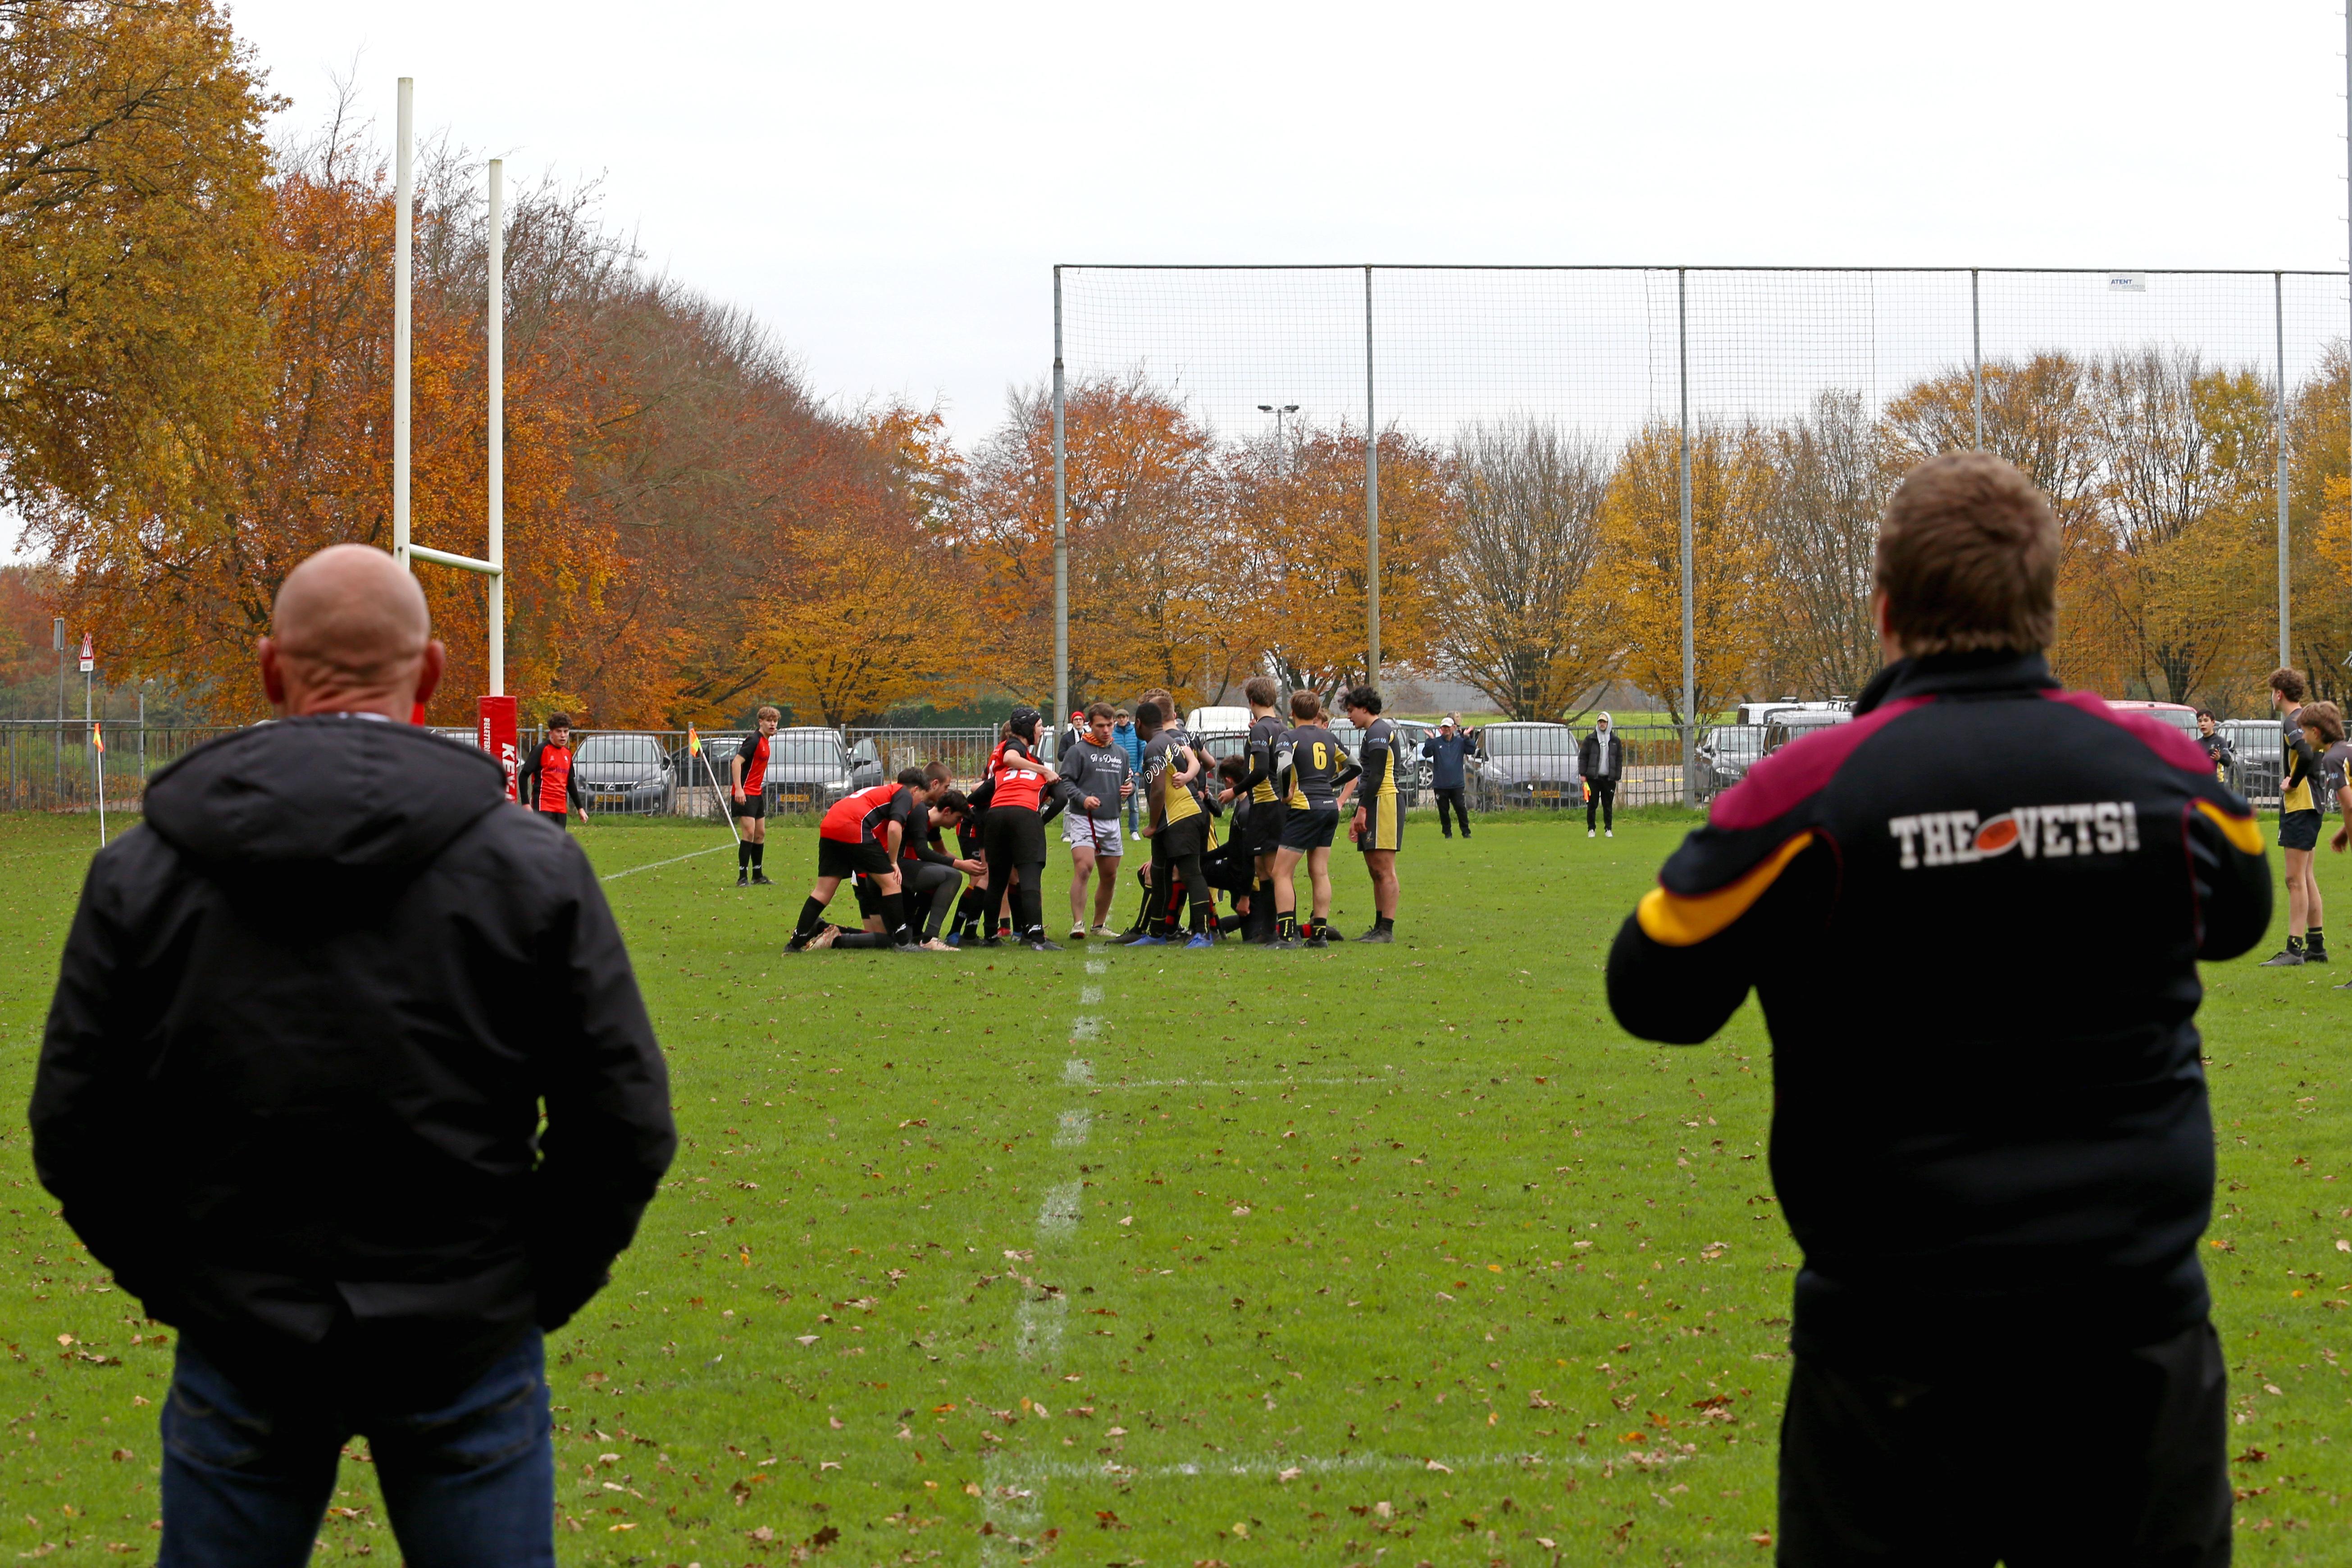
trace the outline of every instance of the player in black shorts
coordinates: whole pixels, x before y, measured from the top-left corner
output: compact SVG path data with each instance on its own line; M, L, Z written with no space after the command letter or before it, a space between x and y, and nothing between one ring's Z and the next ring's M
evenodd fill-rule
M1152 901L1168 900L1180 884L1191 906L1190 935L1182 945L1196 948L1213 946L1213 897L1201 860L1207 843L1208 816L1191 786L1201 771L1198 756L1178 730L1161 730L1162 712L1157 703L1146 700L1136 710L1138 730L1148 736L1140 776L1150 816L1146 834L1152 846ZM1127 945L1168 945L1177 939L1147 932Z
M1313 691L1294 692L1289 704L1295 723L1283 736L1276 752L1277 789L1286 805L1275 869L1274 890L1277 911L1276 948L1327 947L1331 935L1327 922L1332 897L1328 861L1347 786L1360 770L1324 723L1321 700ZM1296 916L1295 874L1301 858L1307 862L1311 882L1312 915L1303 936Z
M1260 675L1244 685L1244 695L1254 714L1243 753L1248 768L1241 787L1250 804L1245 838L1238 826L1235 834L1252 857L1255 885L1251 900L1252 918L1245 929L1245 940L1263 945L1276 940L1276 901L1275 894L1276 858L1285 811L1275 788L1275 752L1287 727L1277 709L1279 688L1273 679Z
M2334 703L2313 702L2301 705L2284 725L2286 770L2282 784L2279 840L2289 894L2289 932L2284 949L2260 966L2293 966L2328 963L2324 936L2324 909L2312 866L2322 820L2323 754L2345 738L2344 724Z
M1379 943L1391 942L1400 891L1394 862L1401 847L1403 821L1402 799L1397 787L1392 723L1379 716L1383 703L1377 689L1366 684L1351 689L1342 700L1345 712L1362 731L1357 762L1362 773L1355 792L1358 803L1351 826L1351 837L1363 858L1372 887L1376 913L1374 925L1357 940Z
M739 842L739 887L772 885L763 869L767 774L772 754L772 741L782 716L775 707L762 706L757 710L754 733L740 744L730 761L730 808L736 819Z

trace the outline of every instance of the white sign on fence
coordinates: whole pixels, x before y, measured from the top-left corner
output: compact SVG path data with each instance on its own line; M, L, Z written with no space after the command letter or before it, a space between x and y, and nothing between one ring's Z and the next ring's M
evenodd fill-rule
M2147 293L2147 274L2138 272L2116 272L2108 275L2108 287L2111 292Z

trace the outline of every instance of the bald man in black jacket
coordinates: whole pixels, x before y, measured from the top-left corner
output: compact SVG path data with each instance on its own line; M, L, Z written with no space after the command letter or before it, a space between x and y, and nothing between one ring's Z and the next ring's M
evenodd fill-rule
M416 584L380 551L339 545L299 565L280 589L260 671L279 721L215 740L154 778L143 824L95 858L64 954L30 1108L36 1169L94 1256L156 1317L182 1329L163 1426L162 1564L306 1562L350 1436L366 1434L403 1554L430 1564L552 1564L552 1463L541 1339L589 1300L626 1244L676 1147L664 1067L618 931L583 851L558 827L505 805L501 769L487 756L409 726L443 665Z

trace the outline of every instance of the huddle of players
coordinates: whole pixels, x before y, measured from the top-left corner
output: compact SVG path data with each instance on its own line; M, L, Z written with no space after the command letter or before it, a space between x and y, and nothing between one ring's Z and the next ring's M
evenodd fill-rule
M1066 838L1106 879L1097 918L1108 911L1120 800L1139 789L1148 808L1151 866L1139 874L1145 897L1122 944L1209 946L1227 931L1274 948L1322 947L1339 938L1329 927L1329 855L1340 816L1355 799L1352 833L1373 882L1377 921L1360 941L1392 942L1402 817L1390 723L1378 716L1382 699L1369 686L1350 689L1343 705L1362 731L1358 762L1328 730L1320 699L1308 690L1292 694L1288 725L1275 706L1279 688L1262 676L1244 688L1254 716L1244 755L1216 764L1175 721L1172 700L1154 692L1134 712L1144 752L1130 779L1126 754L1108 741L1113 710L1099 702L1087 710L1088 730L1051 766L1036 752L1043 715L1032 707L1014 711L990 756L984 780L968 797L951 788L944 764L903 771L896 782L851 794L831 806L821 823L818 873L788 947L794 952L833 946L942 951L972 940L1059 952L1044 929L1040 892L1046 853L1045 824L1066 809ZM866 930L849 932L823 920L842 880L854 879ZM1297 912L1294 877L1302 859L1309 869L1312 910L1304 921ZM958 879L968 879L945 940L939 930ZM1234 820L1227 842L1214 844L1211 820L1230 806ZM1213 906L1219 889L1232 898L1234 914L1221 920ZM773 726L762 710L761 734L744 748L757 754ZM961 855L947 854L941 836L952 826ZM738 813L751 796L737 788ZM732 765L740 775L761 757ZM1181 937L1179 909L1190 909Z

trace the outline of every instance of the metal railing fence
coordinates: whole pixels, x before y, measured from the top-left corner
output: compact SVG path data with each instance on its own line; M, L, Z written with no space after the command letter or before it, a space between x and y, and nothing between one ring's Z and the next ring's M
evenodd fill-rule
M688 731L582 731L573 744L591 815L724 820L729 811L727 763L742 731L703 733L708 763L688 752ZM903 768L944 761L963 790L976 786L996 737L991 729L853 728L834 733L829 763L812 760L806 741L785 755L766 793L771 815L820 813L844 794L893 778ZM1591 725L1489 725L1465 779L1465 804L1477 811L1580 810L1585 801L1580 752ZM97 768L89 729L78 721L0 721L0 811L87 811L97 802ZM138 811L148 778L205 742L240 727L127 724L104 730L106 804L109 811ZM1685 726L1628 723L1616 728L1624 752L1613 803L1620 808L1682 805ZM1792 738L1780 725L1697 725L1691 795L1702 803L1737 784L1755 763ZM2282 758L2274 720L2233 721L2228 729L2235 747L2226 782L2259 809L2276 809ZM1429 764L1409 747L1400 759L1400 785L1409 808L1431 806ZM1243 736L1202 736L1213 755L1238 754ZM454 743L473 745L472 731L442 727L435 731ZM525 755L544 737L533 729L520 737Z

